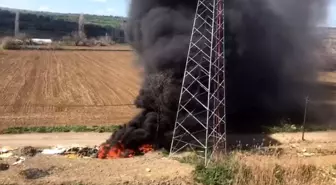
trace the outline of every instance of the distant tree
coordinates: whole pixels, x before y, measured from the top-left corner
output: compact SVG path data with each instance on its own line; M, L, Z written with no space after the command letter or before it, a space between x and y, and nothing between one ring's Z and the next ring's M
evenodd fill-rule
M65 14L45 12L41 12L20 10L19 15L20 16L16 16L18 12L17 10L5 10L0 8L0 37L18 35L19 32L25 33L29 37L33 37L50 38L56 40L60 39L65 36L70 36L74 31L78 34L81 29L81 37L88 38L95 38L103 36L107 33L112 36L111 34L121 22L125 18L113 16L106 16L90 15L82 14L82 16L75 14ZM119 40L113 38L113 40L119 42ZM14 20L19 20L17 22ZM78 35L75 37L79 37Z

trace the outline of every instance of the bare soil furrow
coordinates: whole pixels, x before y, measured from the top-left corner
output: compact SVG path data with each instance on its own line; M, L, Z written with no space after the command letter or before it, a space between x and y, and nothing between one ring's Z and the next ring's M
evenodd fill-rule
M137 70L133 67L132 60L133 54L130 52L122 52L74 51L5 51L0 58L0 129L15 126L70 125L94 125L117 124L124 123L133 117L139 110L132 106L133 101L137 94L139 89L140 82Z

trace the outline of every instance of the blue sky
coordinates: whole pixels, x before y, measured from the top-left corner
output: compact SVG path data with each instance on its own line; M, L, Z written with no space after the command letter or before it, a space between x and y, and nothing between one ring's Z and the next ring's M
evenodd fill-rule
M126 16L127 12L128 4L129 0L0 0L0 6L3 7L17 8L21 9L36 10L57 12L68 13L86 13L104 15L109 15ZM329 15L327 20L325 24L336 27L336 0L330 0L331 2L329 9Z
M329 9L328 11L329 15L328 17L327 24L331 26L336 27L336 0L331 0L331 4L329 5Z
M35 10L48 11L66 13L85 13L105 15L109 15L126 16L127 14L128 0L0 0L0 7L18 8L20 9Z

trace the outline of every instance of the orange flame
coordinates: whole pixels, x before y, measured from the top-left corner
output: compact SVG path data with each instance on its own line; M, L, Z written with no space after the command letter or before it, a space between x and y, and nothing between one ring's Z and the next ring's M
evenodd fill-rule
M140 152L145 153L146 153L150 152L154 150L153 146L148 144L145 144L139 147Z
M130 158L135 156L136 152L133 150L129 149L125 149L122 143L120 142L119 141L116 145L112 146L106 143L101 145L98 152L98 158L101 159L107 159L126 158ZM145 144L139 147L139 152L143 153L144 154L150 152L154 150L152 145L148 144Z

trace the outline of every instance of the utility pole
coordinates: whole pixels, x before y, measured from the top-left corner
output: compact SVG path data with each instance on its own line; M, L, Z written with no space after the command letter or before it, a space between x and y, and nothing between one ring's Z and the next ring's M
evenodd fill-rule
M122 20L122 22L120 24L120 40L122 43L125 42L125 35L126 23L127 25L126 20Z
M15 20L15 21L14 36L17 37L19 36L19 11L16 11Z
M307 117L307 113L309 101L309 97L308 95L305 99L305 106L304 115L302 127L302 141L305 141L305 129Z
M84 31L84 24L85 20L84 19L84 15L82 14L80 14L78 22L78 35L79 39L82 39L80 40L84 39L85 36Z

